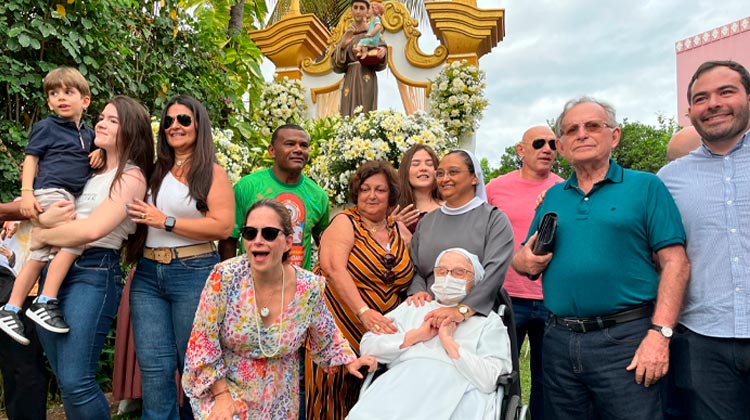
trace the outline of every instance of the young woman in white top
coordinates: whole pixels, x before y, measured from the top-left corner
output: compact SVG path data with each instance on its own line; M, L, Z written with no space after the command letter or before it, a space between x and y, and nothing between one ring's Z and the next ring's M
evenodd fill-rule
M67 419L110 419L110 405L96 381L96 371L103 344L117 311L122 289L120 249L124 241L136 228L126 212L126 203L134 197L143 197L146 192L146 180L153 166L153 144L149 116L144 107L134 100L124 96L116 96L107 102L96 125L95 144L106 152L106 164L89 180L74 207L72 203L58 203L40 216L40 221L46 226L57 226L52 228L36 229L32 232L32 247L50 246L67 247L85 245L85 250L78 258L68 272L59 292L60 308L72 329L65 336L38 329L39 337L57 379L61 392ZM75 220L66 222L73 210L77 212Z
M135 244L146 243L129 291L136 355L140 366L143 390L143 419L163 419L192 418L187 400L179 410L174 371L183 369L185 352L200 294L213 267L220 260L213 241L227 238L232 231L234 218L234 197L231 184L225 171L217 164L208 113L201 103L189 96L178 96L169 101L162 115L158 136L156 167L149 183L149 195L146 201L134 200L129 206L129 212L135 222L148 228L139 230Z

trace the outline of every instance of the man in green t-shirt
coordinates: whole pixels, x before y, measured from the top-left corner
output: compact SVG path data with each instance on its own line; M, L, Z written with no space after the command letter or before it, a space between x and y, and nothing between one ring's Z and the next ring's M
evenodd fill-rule
M245 223L246 213L252 204L261 199L267 198L277 200L286 206L290 212L294 231L294 240L290 255L290 263L309 270L311 266L312 238L318 239L328 223L329 215L329 200L324 190L309 178L303 175L302 171L308 160L309 136L302 127L294 124L287 124L277 128L272 135L271 143L268 148L269 153L274 159L274 165L270 168L258 171L244 177L234 185L236 209L235 228L230 237L219 242L219 250L222 260L233 257L237 254L239 230Z

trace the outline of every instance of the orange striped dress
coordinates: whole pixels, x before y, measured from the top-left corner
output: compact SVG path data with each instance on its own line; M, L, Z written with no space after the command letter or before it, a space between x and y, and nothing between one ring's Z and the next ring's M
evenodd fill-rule
M371 308L384 314L396 308L404 299L406 290L414 275L414 269L410 259L408 245L401 236L394 221L389 217L387 221L390 250L383 247L372 237L356 208L343 211L338 217L348 217L353 226L354 236L354 244L348 259L348 271L366 304ZM307 419L343 420L357 400L362 380L347 374L345 367L337 367L327 373L319 368L308 357L306 361L305 383ZM326 287L325 292L326 301L336 320L337 325L354 350L359 354L359 343L363 335L368 330L359 321L355 313L344 304L332 287ZM389 266L386 262L386 256L390 252L396 259L391 269L393 283L386 283ZM314 270L318 274L325 276L318 265Z

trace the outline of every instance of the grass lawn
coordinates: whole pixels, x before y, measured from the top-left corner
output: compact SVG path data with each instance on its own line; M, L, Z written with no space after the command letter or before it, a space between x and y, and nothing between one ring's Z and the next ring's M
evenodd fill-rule
M522 398L524 406L529 404L531 380L529 363L530 359L530 355L529 344L528 340L524 340L523 347L522 345L519 363L520 367L520 375L522 391Z

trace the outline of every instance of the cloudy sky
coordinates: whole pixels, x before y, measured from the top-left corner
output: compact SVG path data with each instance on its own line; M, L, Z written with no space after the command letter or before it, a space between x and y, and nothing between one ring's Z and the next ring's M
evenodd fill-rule
M618 110L618 118L655 124L659 113L669 117L675 116L677 104L674 42L750 15L750 0L669 0L621 1L573 0L478 0L479 8L505 8L506 35L503 41L480 60L480 67L487 72L487 97L491 101L477 134L477 152L479 156L488 158L493 166L499 165L500 156L506 147L517 142L526 128L544 123L549 119L556 118L566 101L585 94L610 102ZM400 103L391 102L396 88L393 75L382 72L380 78L380 108L402 109ZM424 51L431 51L436 43L429 27L423 29L420 45ZM273 71L267 63L265 70Z
M479 0L479 6L488 8L499 7L506 9L506 37L491 53L480 59L480 67L487 72L487 94L490 104L477 135L477 152L496 166L505 147L518 141L526 128L556 117L568 99L586 94L609 102L615 106L620 121L625 118L655 125L658 113L675 117L677 107L675 42L682 39L750 15L750 3L746 0L705 1L693 0L676 0L618 1L604 2L591 0L541 1L506 0L500 1Z

